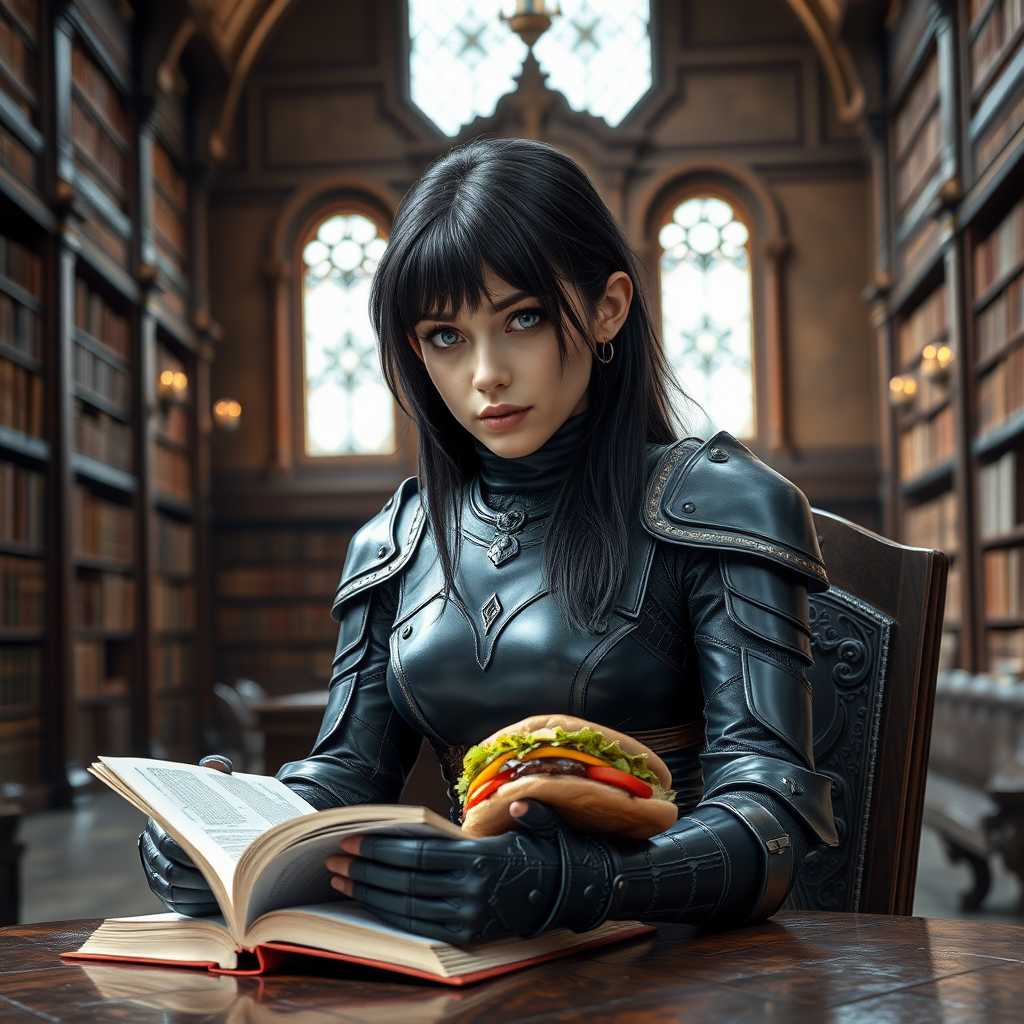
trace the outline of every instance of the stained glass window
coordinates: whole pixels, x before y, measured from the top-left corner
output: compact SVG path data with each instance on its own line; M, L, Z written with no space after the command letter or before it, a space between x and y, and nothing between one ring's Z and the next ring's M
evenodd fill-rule
M499 16L515 11L513 0L408 0L410 41L410 79L412 100L450 137L478 116L491 116L500 97L513 90L528 49ZM560 0L560 12L534 48L549 88L564 93L571 107L604 118L610 126L618 125L651 86L651 43L649 33L650 0Z
M622 0L560 0L562 15L554 19L551 27L535 45L535 54L542 70L548 74L547 87L564 94L571 108L604 118L612 128L619 124L652 85L652 61L649 28L650 13L648 0L629 2Z
M385 454L394 451L394 402L383 380L367 306L372 277L386 244L376 224L360 213L334 214L323 221L303 248L303 287L305 394L305 452L312 456L331 456Z
M729 202L713 197L692 197L678 205L660 231L663 334L667 358L687 393L703 408L708 420L698 432L705 436L723 429L743 439L755 436L751 311L751 282L748 229Z

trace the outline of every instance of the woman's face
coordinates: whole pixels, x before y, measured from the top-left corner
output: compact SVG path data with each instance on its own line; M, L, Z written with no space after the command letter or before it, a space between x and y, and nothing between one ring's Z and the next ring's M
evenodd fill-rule
M572 416L587 409L587 391L593 362L593 351L573 329L566 332L567 352L561 360L554 325L547 320L537 297L519 291L489 272L485 280L488 293L475 311L464 309L451 319L420 321L415 328L415 337L410 339L449 410L461 425L499 457L520 458L537 450ZM594 326L596 338L612 338L625 320L632 294L632 284L626 274L618 272L609 278L609 287L598 306Z

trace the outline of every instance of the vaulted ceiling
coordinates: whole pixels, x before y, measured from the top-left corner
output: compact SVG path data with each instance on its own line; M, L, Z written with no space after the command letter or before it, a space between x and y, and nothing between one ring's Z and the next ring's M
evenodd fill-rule
M229 79L209 142L210 155L219 160L224 155L233 117L247 77L262 47L276 26L298 0L187 0L179 28L169 43L161 68L163 81L169 81L184 50L194 36L201 35L214 49ZM873 76L864 74L857 57L857 44L865 26L877 24L886 14L901 6L902 0L786 0L803 25L819 55L830 83L841 120L854 122L864 113L869 101L866 86Z

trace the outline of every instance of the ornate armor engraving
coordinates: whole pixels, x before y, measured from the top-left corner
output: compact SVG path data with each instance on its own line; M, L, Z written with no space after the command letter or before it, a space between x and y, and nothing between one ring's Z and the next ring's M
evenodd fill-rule
M493 542L487 550L487 555L493 564L498 567L513 559L519 553L520 547L516 534L520 532L526 524L527 518L526 513L520 508L514 507L498 514L495 523L497 533Z

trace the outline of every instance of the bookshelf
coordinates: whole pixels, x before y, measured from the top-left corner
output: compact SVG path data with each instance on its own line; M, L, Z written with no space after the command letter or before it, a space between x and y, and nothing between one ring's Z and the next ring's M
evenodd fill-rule
M89 781L83 770L98 753L139 753L191 759L209 715L210 660L207 557L209 436L209 364L214 354L215 326L200 329L190 249L195 206L188 176L190 121L181 96L161 93L140 103L141 44L126 5L106 0L49 5L33 0L0 0L0 796L32 808L66 804L76 787ZM167 370L183 385L166 390L160 380Z
M884 358L889 375L889 521L899 540L945 550L951 557L942 657L944 665L1024 675L1024 475L1024 200L1024 0L962 0L922 17L926 4L910 0L890 23L892 92L888 153L890 213L889 235L894 271L883 316Z
M339 575L354 528L339 527L337 523L297 522L289 525L218 524L216 539L216 598L217 676L227 681L249 677L258 679L271 693L280 694L324 687L329 682L338 629L329 614Z

